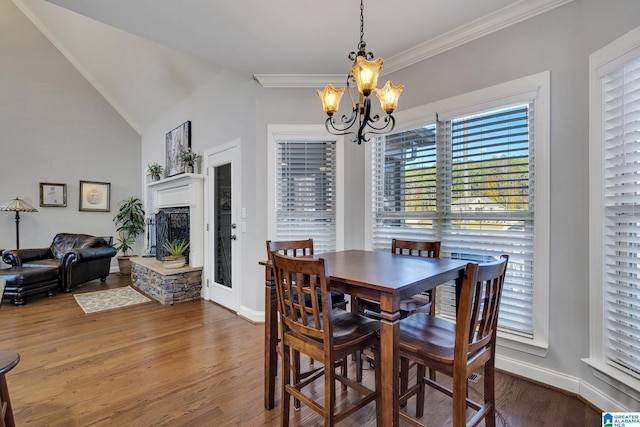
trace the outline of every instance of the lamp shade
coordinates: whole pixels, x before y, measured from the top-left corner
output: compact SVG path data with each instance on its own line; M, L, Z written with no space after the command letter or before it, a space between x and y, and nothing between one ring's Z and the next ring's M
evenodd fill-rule
M369 62L364 56L357 56L355 64L352 68L351 72L357 83L358 91L366 97L370 95L371 91L376 88L380 71L384 62L384 58L378 58Z
M380 89L374 89L374 91L379 100L381 105L381 109L385 111L388 114L390 114L396 109L400 94L404 87L402 84L397 86L392 83L391 81L387 81L385 85Z
M0 206L0 211L5 211L26 212L38 212L38 210L25 201L20 199L16 197L17 198L11 200Z
M317 96L321 99L323 107L324 112L330 116L338 110L340 101L343 94L346 88L336 89L332 84L328 84L323 91L317 90Z

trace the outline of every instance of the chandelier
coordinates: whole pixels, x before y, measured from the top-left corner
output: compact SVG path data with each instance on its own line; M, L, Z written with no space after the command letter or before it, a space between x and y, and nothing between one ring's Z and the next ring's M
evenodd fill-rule
M354 63L347 77L346 86L352 105L351 115L341 115L340 124L334 115L338 110L340 101L346 88L336 89L333 85L328 84L323 91L318 90L317 94L321 99L324 111L328 116L325 123L327 131L335 135L351 135L351 140L359 144L370 140L369 134L382 134L392 131L395 126L395 119L391 114L397 107L399 96L405 85L395 85L389 81L380 89L377 88L378 78L384 62L383 58L374 59L374 54L366 51L366 44L363 40L364 35L363 0L361 0L360 11L360 39L357 52L352 52L347 56ZM381 109L387 114L381 121L379 115L371 115L371 93L375 93L380 102ZM354 83L357 87L357 103L352 93Z

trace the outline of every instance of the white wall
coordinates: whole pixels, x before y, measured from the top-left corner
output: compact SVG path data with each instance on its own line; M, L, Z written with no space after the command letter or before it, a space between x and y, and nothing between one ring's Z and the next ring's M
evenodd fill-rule
M210 82L160 117L142 133L142 161L141 166L144 173L148 164L156 161L164 166L166 153L165 134L186 121L191 121L191 142L193 150L202 154L207 150L237 139L241 140L241 162L242 166L241 189L242 198L241 205L246 211L246 232L239 232L237 241L241 246L241 264L243 268L240 279L242 292L240 296L241 311L264 312L264 284L262 280L255 280L251 273L258 269L258 257L255 246L260 241L256 218L263 214L256 206L256 179L255 97L254 93L256 82L248 79L242 79L233 73L221 72L212 76ZM263 239L259 247L264 248Z
M140 137L85 79L9 0L0 0L0 161L0 204L17 196L28 201L38 209L38 213L21 213L20 218L20 248L48 247L57 232L74 232L98 235L116 235L112 220L119 201L132 195L140 195ZM107 182L111 183L111 213L79 212L79 180ZM39 207L39 185L41 181L67 184L67 207ZM15 247L15 215L11 212L0 212L0 248L10 249Z

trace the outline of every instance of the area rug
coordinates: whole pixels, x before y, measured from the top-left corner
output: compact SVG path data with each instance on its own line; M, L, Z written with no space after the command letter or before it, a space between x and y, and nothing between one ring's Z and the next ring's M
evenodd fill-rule
M87 314L139 304L151 301L151 300L132 288L128 286L119 288L84 293L74 294L74 298L83 310Z

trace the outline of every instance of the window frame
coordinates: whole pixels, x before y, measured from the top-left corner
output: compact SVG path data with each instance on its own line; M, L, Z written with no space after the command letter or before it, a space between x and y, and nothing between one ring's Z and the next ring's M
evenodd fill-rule
M276 174L277 142L283 140L290 140L314 142L329 141L334 141L336 145L336 211L335 238L336 250L344 250L344 182L345 178L344 167L344 137L329 134L323 125L285 125L269 124L267 128L267 158L268 162L267 171L268 178L267 211L268 239L276 239Z
M533 338L502 332L498 332L498 345L507 347L541 356L547 355L549 345L549 278L550 192L550 72L546 71L536 74L402 111L396 114L396 131L408 130L436 122L436 113L440 121L449 120L453 118L527 101L534 99L536 113L534 117L535 135L535 154L534 169L536 198L533 242L534 248L534 257ZM366 165L366 178L367 215L365 220L366 238L365 244L368 249L373 247L372 224L372 168L370 160ZM370 144L366 146L368 159L372 156L372 148Z
M589 241L589 357L581 359L593 368L594 376L630 395L637 395L640 388L640 380L607 362L605 336L605 273L603 252L605 219L603 205L604 201L603 170L603 115L602 76L635 58L640 58L640 26L589 56L589 228L590 232Z

